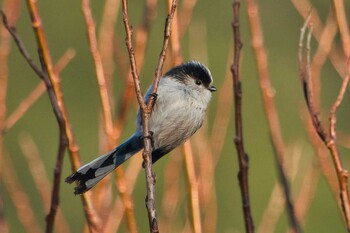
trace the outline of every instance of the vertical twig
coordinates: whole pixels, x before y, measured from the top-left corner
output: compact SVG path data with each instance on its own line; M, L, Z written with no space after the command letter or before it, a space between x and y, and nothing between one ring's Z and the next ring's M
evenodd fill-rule
M4 141L3 130L5 127L6 122L5 121L7 109L7 101L8 79L9 75L8 70L8 59L11 48L11 36L7 29L3 27L0 27L0 177L2 177L2 170L4 166L3 160L3 156L4 150L3 145ZM0 8L0 16L2 13L1 7L8 13L12 16L9 20L12 25L16 23L18 18L21 6L20 1L16 0L5 0ZM1 213L0 218L0 232L9 232L8 225L5 219L5 215ZM4 214L3 205L3 196L4 195L0 194L0 212ZM2 25L0 22L0 26Z
M335 14L339 28L341 38L342 42L343 48L344 53L347 58L350 56L350 35L348 26L347 21L346 13L345 11L346 7L344 5L344 1L342 0L333 0L333 3Z
M153 20L156 13L157 0L147 0L143 16L140 25L136 28L135 33L135 49L139 52L135 55L138 62L138 67L139 71L142 68L145 55L146 48L151 22ZM129 67L130 71L122 76L126 76L126 84L125 88L123 88L119 102L118 109L118 113L115 121L114 128L114 135L116 142L119 141L120 136L125 124L130 107L132 104L131 99L134 95L133 87L133 78L131 73L131 69ZM106 208L103 212L108 212L104 215L108 216L106 220L106 232L112 232L119 228L120 222L125 212L124 206L121 202L120 199L116 199L114 204L113 209ZM132 182L128 181L124 186L123 191L126 192L132 193L133 187ZM134 168L134 173L131 175L136 178L141 168L139 165L137 168ZM116 182L117 185L119 185L119 192L121 192L120 187L121 187L120 183ZM126 174L127 180L131 176ZM133 168L134 166L128 167L128 170ZM123 211L121 211L121 206L123 206ZM121 70L122 70L122 67L117 67ZM118 213L117 215L112 213ZM102 34L102 28L101 31Z
M249 160L248 155L245 151L244 147L243 138L242 110L242 90L239 67L240 61L240 53L243 45L240 38L240 25L239 18L240 0L234 0L233 7L233 20L232 25L234 36L234 53L233 64L231 67L232 76L233 80L234 102L235 110L235 136L234 140L237 152L238 159L239 165L239 170L238 177L241 193L242 203L244 218L246 232L250 233L254 232L254 225L250 205L248 177Z
M44 165L37 148L32 138L28 134L20 135L20 141L19 143L23 154L27 163L36 188L38 191L43 203L44 211L48 210L50 206L50 187L51 185L46 171ZM55 231L63 233L69 233L69 229L66 221L60 208L58 206L57 219L57 224L55 224Z
M266 233L275 232L275 229L278 222L285 209L286 200L284 192L283 187L280 183L280 181L277 181L272 190L268 204L264 210L262 219L257 229L257 233ZM300 145L295 145L293 148L292 154L286 156L285 162L287 171L290 175L291 182L296 179L297 174L300 173L300 160L302 153ZM295 231L294 229L291 230Z
M147 0L146 5L142 19L140 25L136 28L135 33L135 49L139 53L135 54L135 58L138 62L137 67L140 72L143 66L145 57L147 44L149 36L151 23L154 19L157 11L157 0ZM127 115L127 109L130 105L130 101L134 94L133 90L134 88L132 72L131 65L126 75L126 86L123 90L123 93L121 98L119 107L119 111L115 128L121 128L124 122ZM120 130L116 130L117 137L120 136Z
M76 144L65 107L60 86L60 81L57 75L53 70L49 51L42 27L38 10L35 1L31 0L27 0L28 10L31 16L32 23L38 44L39 60L41 61L42 69L41 69L34 63L17 33L15 29L8 24L6 16L1 10L0 12L4 25L14 39L15 43L22 55L33 70L45 83L47 90L60 130L60 142L58 154L58 159L56 165L54 179L54 188L52 194L52 203L50 213L47 222L47 230L48 232L52 231L55 213L57 209L58 201L59 185L62 160L64 149L68 146L73 170L76 170L80 164L80 157L78 147ZM82 195L82 200L85 214L91 231L95 231L98 227L98 217L94 212L90 198L86 195Z
M335 128L336 122L336 112L344 96L347 87L349 82L349 73L344 78L336 100L332 106L329 117L329 135L330 135L329 139L325 142L330 152L334 165L337 174L340 191L340 199L345 219L347 227L348 232L350 232L350 204L348 184L348 171L344 169L340 157L340 153L336 144L336 132Z
M286 202L287 211L289 219L293 232L301 232L301 228L296 217L293 202L291 197L290 186L285 170L284 162L285 152L285 148L280 127L279 120L274 100L274 91L269 77L267 53L264 46L264 41L262 29L260 23L259 9L257 3L253 0L247 0L247 8L252 38L252 46L255 54L255 58L257 65L259 77L259 82L264 105L265 112L268 122L270 138L273 146L280 182L283 189L283 192Z
M114 65L113 58L115 30L115 24L118 17L121 4L121 0L107 0L105 2L101 22L99 31L98 44L99 49L101 56L101 60L108 89L110 100L111 105L113 106L113 76L115 68Z
M190 192L189 198L192 228L192 231L196 233L201 233L202 229L201 216L199 194L199 181L195 171L194 160L194 155L190 138L182 145L182 149L184 156L185 160L186 178L187 176L188 188ZM173 19L172 27L171 31L172 31L170 39L171 41L171 45L172 59L175 66L183 62L180 39L180 34L178 22L178 18L177 13L175 13ZM167 0L169 10L171 10L172 0Z
M195 173L193 154L190 141L186 141L183 146L183 150L185 157L187 180L188 178L188 186L190 191L191 221L192 219L193 228L193 232L196 233L201 233L202 231L201 216L200 210L199 199L198 180Z
M143 156L147 183L146 184L147 188L146 205L148 213L150 232L159 232L155 203L155 175L152 170L151 153L152 153L151 140L148 123L149 119L155 99L156 94L161 75L161 73L166 54L166 50L167 48L171 30L171 25L176 6L176 0L173 0L171 11L167 18L164 33L164 38L162 50L159 57L159 60L154 79L152 93L147 103L144 102L140 84L140 80L137 68L134 50L132 44L132 30L130 24L129 25L127 0L123 0L123 18L126 34L126 44L129 54L130 61L137 98L140 107L143 129L144 145Z
M30 202L27 192L21 188L24 186L20 182L15 172L16 170L13 165L9 155L5 154L3 159L4 159L6 166L3 167L2 176L3 174L2 180L4 184L16 210L19 222L23 225L24 229L29 233L36 233L43 232L33 212L33 207Z
M109 232L117 232L124 215L125 211L125 206L121 199L117 198L114 204L113 208L110 212L106 221L104 232L108 233ZM134 159L132 160L131 160L129 165L125 172L126 182L128 185L128 193L132 193L136 183L138 175L139 175L141 168L139 159Z
M324 31L324 26L321 21L320 17L318 15L316 10L312 5L310 1L311 0L306 0L302 1L298 0L291 0L291 2L299 13L304 19L305 20L310 16L310 13L313 20L313 28L312 33L315 39L320 43L322 34ZM329 56L330 61L335 69L341 77L344 75L345 71L345 67L343 62L343 55L340 53L338 47L333 44L328 53L328 58ZM314 9L311 12L306 9L310 9L310 8Z
M35 0L27 0L28 10L31 17L33 29L35 33L38 47L39 56L44 74L44 80L47 86L47 88L60 130L59 150L58 148L57 160L54 171L54 183L51 202L51 208L46 220L47 224L46 232L52 232L54 221L54 219L59 201L59 192L61 173L64 154L65 149L68 148L73 167L73 171L77 169L80 162L80 157L73 133L68 118L67 112L64 105L63 96L60 85L60 80L57 74L54 72L48 45L42 26L38 8ZM99 228L97 223L98 219L94 212L90 200L83 194L82 199L87 220L89 224L90 231L94 231Z
M162 213L160 221L163 227L163 232L169 232L173 231L177 232L178 226L174 224L174 220L178 211L181 199L180 192L180 181L181 177L178 174L183 168L182 164L183 156L179 155L178 157L176 154L173 156L169 156L169 160L166 165L163 176L164 184L162 202Z
M179 38L181 39L185 34L191 22L192 17L193 13L193 10L197 2L197 0L189 0L182 2L180 10L179 8L179 16L178 18L182 20L180 21L179 22Z
M102 107L102 112L104 123L104 130L108 140L108 149L111 150L115 147L114 132L113 122L112 115L112 109L110 104L108 91L101 57L95 33L96 29L90 6L90 0L82 0L82 8L87 27L90 49L94 62L96 72L96 76L99 88L100 99ZM129 232L137 232L137 226L134 212L133 207L133 203L132 199L126 190L120 188L120 195L126 208L126 213L128 225ZM121 186L125 187L125 183L124 174L120 167L117 171L117 176L119 187Z
M310 19L310 14L301 29L299 43L299 56L298 60L299 64L299 74L302 85L303 86L304 96L308 109L314 128L321 139L327 147L333 160L333 163L336 170L338 181L340 200L341 205L347 229L350 233L350 204L348 186L348 171L343 168L336 142L336 136L335 125L336 121L335 114L343 98L349 79L349 71L343 80L338 96L331 109L329 117L329 136L322 125L319 117L315 110L313 101L313 95L310 83L311 78L310 63L310 47L312 30L310 29L307 38L306 62L303 57L303 42L306 29L309 25ZM350 64L347 61L347 69Z

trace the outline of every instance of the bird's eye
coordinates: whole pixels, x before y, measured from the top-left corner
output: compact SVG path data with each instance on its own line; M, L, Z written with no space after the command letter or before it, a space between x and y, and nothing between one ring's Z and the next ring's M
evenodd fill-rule
M196 82L196 85L201 85L203 83L199 80L196 80L195 84Z

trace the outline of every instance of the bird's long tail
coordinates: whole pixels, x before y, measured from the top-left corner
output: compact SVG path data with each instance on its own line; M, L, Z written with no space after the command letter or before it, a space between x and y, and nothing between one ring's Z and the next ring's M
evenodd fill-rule
M143 141L138 134L134 134L125 142L110 152L97 158L91 162L85 165L80 168L74 173L65 179L66 183L71 183L77 180L78 185L75 189L74 194L82 194L89 190L93 187L103 178L128 159L143 148Z

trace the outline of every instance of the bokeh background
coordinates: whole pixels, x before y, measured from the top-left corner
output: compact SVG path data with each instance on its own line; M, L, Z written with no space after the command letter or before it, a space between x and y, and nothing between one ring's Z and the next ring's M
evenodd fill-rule
M311 3L324 24L332 5L331 1L288 1L267 0L257 1L268 55L268 68L275 93L275 100L286 149L285 153L287 172L290 179L293 200L303 202L307 210L300 221L305 232L346 232L338 201L338 194L332 190L320 168L315 149L310 141L305 124L306 110L298 73L298 45L300 29L304 20L294 5L306 3L301 12L306 13ZM211 207L201 201L203 232L244 232L244 226L241 200L237 176L238 171L237 158L233 140L234 136L232 90L232 84L229 66L233 62L232 1L197 0L194 6L190 23L181 40L182 55L184 60L199 60L210 68L218 92L214 93L207 116L207 123L194 138L192 142L197 176L205 174L200 165L205 161L203 150L220 151L220 154L211 153L217 163L212 175L213 181ZM54 63L69 49L74 49L75 56L60 74L64 98L83 163L88 162L105 151L104 135L101 125L100 102L93 61L90 54L85 24L80 1L38 1L42 21ZM289 225L282 195L274 194L278 181L275 157L273 152L263 105L254 55L251 45L251 35L248 21L246 1L242 1L240 22L243 47L241 61L241 75L243 86L243 106L244 140L250 163L249 178L252 214L257 231L262 232L260 224L267 224L273 232L287 232ZM6 222L10 232L28 232L21 219L32 214L40 229L45 230L45 214L42 199L33 180L22 146L35 144L48 176L52 182L58 144L58 127L48 97L44 93L15 125L2 134L3 145L1 167L9 167L18 179L17 185L24 191L33 213L26 212L14 203L16 193L10 190L5 175L1 175L0 193L2 200L1 216ZM161 232L192 232L190 216L189 194L182 150L178 149L155 164L154 170L157 175L157 204ZM7 118L40 82L12 42L8 62L8 86L0 89L7 92L6 101ZM144 65L140 73L142 85L144 89L151 83L161 47L167 7L167 1L158 1L155 17L151 24ZM117 116L121 90L125 87L125 75L128 65L127 51L124 45L125 35L120 8L116 23L113 49L115 66L113 76L114 111ZM60 194L60 204L64 218L71 232L83 232L85 220L79 197L73 195L73 185L66 185L62 179ZM319 110L323 123L327 126L329 110L338 93L342 79L328 59L321 69L321 106ZM350 131L350 100L347 92L337 114L337 126L340 152L345 169L350 167L348 136ZM16 28L34 60L38 64L35 39L25 1L16 1L20 12ZM142 169L138 176L132 196L139 232L148 232L147 214L144 202L145 196L145 181ZM129 11L131 23L135 28L141 23L146 1L129 1ZM137 110L137 103L134 97L120 140L126 139L135 129L134 116ZM98 35L105 2L94 0L91 4ZM165 217L166 208L164 202L174 202L174 215L170 220ZM176 185L174 191L179 195L177 200L163 199L172 184ZM70 162L67 156L64 161L62 178L72 173ZM338 32L332 44L342 53L341 40ZM126 169L134 159L141 167L141 156L137 155L122 166ZM112 194L105 197L113 201L119 198L114 184ZM124 218L117 232L129 232ZM172 66L171 55L168 54L164 72ZM313 38L311 55L317 48L318 42ZM222 144L222 150L214 150L212 143L216 145ZM172 176L166 173L172 168L176 172ZM345 12L349 13L350 5L347 1ZM179 12L185 1L179 1ZM264 217L270 219L272 223L263 222ZM213 221L214 226L206 227L208 222ZM1 0L1 7L7 1ZM207 182L202 176L200 182ZM218 131L222 135L212 135ZM13 167L7 166L10 160ZM270 201L276 204L269 207ZM203 144L202 136L207 138ZM335 173L334 168L328 172ZM207 218L215 215L215 219Z

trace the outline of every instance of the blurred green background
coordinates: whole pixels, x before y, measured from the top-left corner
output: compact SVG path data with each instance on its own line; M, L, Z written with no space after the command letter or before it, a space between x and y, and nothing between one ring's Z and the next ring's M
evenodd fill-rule
M69 47L76 50L76 56L61 73L64 97L71 122L82 157L82 162L87 162L99 155L99 139L98 124L100 104L93 63L90 55L84 21L80 1L64 0L60 1L38 1L43 24L53 59L57 61ZM290 1L266 0L258 1L266 47L268 51L269 70L272 83L276 91L275 99L284 140L288 148L287 156L295 145L299 145L301 149L301 160L300 165L309 164L315 155L306 133L300 113L305 106L298 74L297 58L299 33L303 20ZM258 82L255 59L251 46L250 35L245 1L241 3L241 35L243 43L241 74L243 85L243 114L245 145L250 158L249 180L253 217L257 228L270 198L271 192L278 179ZM185 60L199 60L208 65L214 78L214 83L220 90L228 70L227 64L232 63L232 57L229 52L232 46L232 1L199 0L196 4L189 29L193 34L186 32L181 45ZM42 202L35 188L19 145L19 137L24 133L30 134L37 145L46 167L48 174L52 178L58 144L58 128L46 93L25 115L19 122L4 135L4 149L12 159L17 173L34 209L35 216L44 230L45 222L45 214L42 210ZM244 227L240 193L237 178L238 166L233 140L234 131L233 122L232 113L222 152L215 174L218 209L217 232L244 232ZM303 227L304 231L321 233L336 232L346 232L335 194L334 195L322 174ZM26 63L13 44L9 60L9 77L7 101L7 115L9 115L40 81ZM144 67L141 73L143 88L150 84L157 62L163 35L164 20L166 15L166 1L159 1L157 16L151 26L151 34ZM61 182L60 201L63 212L71 227L71 232L80 232L83 226L84 218L80 199L72 194L73 186ZM322 70L322 119L327 120L329 109L336 97L341 83L341 79L328 60ZM140 174L133 196L139 232L147 232L148 226L146 211L144 203L145 191L144 175ZM21 12L16 28L36 62L36 45L25 3L22 1ZM3 211L11 232L24 232L8 193L2 184ZM347 92L337 115L337 129L343 133L350 132L350 100ZM135 27L139 24L144 7L144 1L130 1L129 6L131 24ZM157 194L159 205L162 197L163 177L164 168L169 158L165 157L153 167L157 175ZM331 3L327 1L311 1L324 23ZM98 27L100 22L104 1L90 1ZM126 139L134 130L134 120L133 115L136 111L136 104L121 138ZM208 117L210 127L217 108L218 94L214 93ZM117 35L126 54L123 41L125 36L120 13L116 28ZM288 226L288 216L284 213L278 223L275 232L285 232ZM345 169L350 167L349 150L340 145L340 150ZM119 84L120 74L116 69L114 90L116 94L122 88ZM68 157L64 162L63 177L70 174L71 168ZM205 27L206 35L195 31L200 27ZM295 195L299 192L297 184L292 186L292 190ZM185 184L182 191L186 197L188 191ZM179 226L184 224L183 218L178 218ZM312 40L313 48L317 47L316 41ZM335 41L338 45L340 41L338 34ZM181 202L184 208L188 207L186 202ZM120 232L126 232L126 228L122 227ZM346 4L348 13L350 4Z

